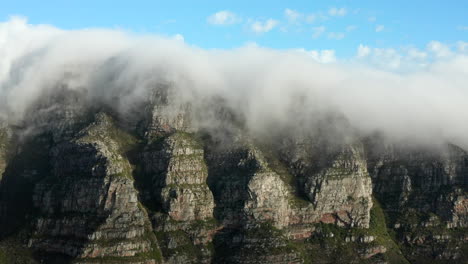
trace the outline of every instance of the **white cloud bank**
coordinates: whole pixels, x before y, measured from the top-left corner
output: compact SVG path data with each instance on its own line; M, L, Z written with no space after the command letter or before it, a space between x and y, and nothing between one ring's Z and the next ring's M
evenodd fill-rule
M461 48L455 49L446 46L451 52L444 52L445 47L435 43L429 44L426 50L384 50L360 45L357 58L350 61L337 60L333 51L277 50L263 48L252 45L232 50L206 50L190 46L179 40L154 36L137 36L119 31L94 29L66 31L49 26L30 25L23 19L15 18L0 24L0 116L9 120L21 120L31 105L43 96L64 88L82 92L90 102L106 102L123 113L133 104L146 99L157 83L171 83L179 92L179 100L192 103L194 111L200 112L201 121L206 121L209 115L204 113L206 98L217 98L217 102L222 101L245 122L246 130L270 133L281 126L291 126L295 129L323 118L329 113L342 116L357 131L363 135L379 131L392 138L418 140L432 143L446 141L468 147L468 88L468 57ZM399 61L401 69L396 71L375 65L376 61L384 61L393 66ZM467 47L461 41L458 47ZM404 64L405 60L417 62Z

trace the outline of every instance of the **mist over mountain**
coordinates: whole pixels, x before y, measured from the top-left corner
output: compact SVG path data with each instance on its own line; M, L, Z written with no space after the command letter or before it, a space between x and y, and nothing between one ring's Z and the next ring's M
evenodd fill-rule
M378 132L393 140L432 144L448 142L468 147L467 103L468 57L463 49L446 51L444 57L437 53L418 64L405 64L404 72L398 69L391 71L378 66L372 60L362 61L364 47L360 47L360 55L354 59L340 60L330 63L322 63L315 53L302 50L277 50L250 45L231 50L205 50L188 44L177 38L135 34L117 30L99 29L65 30L45 25L31 25L23 18L14 18L0 24L0 53L2 57L0 72L0 115L9 122L23 121L28 111L34 111L34 104L64 89L82 93L87 105L105 104L126 115L138 108L158 86L171 85L175 94L173 104L190 104L194 113L193 123L200 127L216 128L221 123L207 106L208 102L222 103L239 118L250 133L271 133L272 129L299 126L310 128L330 115L339 117L342 126L362 136Z
M354 263L385 264L468 263L468 63L467 42L449 46L432 40L423 52L410 46L400 53L395 50L358 46L355 58L338 59L333 50L273 49L250 43L235 49L205 49L185 43L182 36L161 36L98 28L66 30L49 25L33 25L18 16L0 24L0 263L141 264L218 263L271 264ZM237 23L241 19L231 12L220 11L207 21L216 25ZM274 19L252 24L257 32L266 32L278 24ZM289 21L306 18L298 12L288 9ZM348 10L332 8L329 15L343 17Z

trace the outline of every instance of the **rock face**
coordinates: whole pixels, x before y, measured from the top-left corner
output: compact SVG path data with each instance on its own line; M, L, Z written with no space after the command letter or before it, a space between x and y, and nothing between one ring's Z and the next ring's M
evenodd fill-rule
M278 173L271 169L260 151L252 145L246 145L233 150L211 151L208 157L209 168L211 176L210 180L212 189L218 202L216 210L217 216L227 226L248 226L257 223L271 222L274 226L283 227L287 225L289 220L289 207L288 202L289 190Z
M4 125L0 127L0 217L0 263L118 263L411 263L467 263L468 235L467 211L468 153L452 144L445 149L412 149L394 145L385 145L381 139L372 137L365 140L357 137L334 142L326 141L319 135L298 136L292 133L284 136L263 138L246 133L241 121L224 108L220 113L228 130L205 131L194 124L191 106L178 99L170 87L160 86L132 120L109 107L87 106L82 102L83 94L77 94L64 88L60 96L46 98L29 116L32 127Z
M237 144L233 147L212 146L208 152L207 159L210 177L210 185L217 203L215 214L225 228L219 235L222 247L231 254L226 258L221 257L220 262L244 263L241 259L246 258L245 263L264 262L283 263L302 263L305 257L300 254L301 249L285 246L291 244L284 239L310 239L318 223L333 223L341 226L365 228L369 227L370 211L372 204L372 189L371 180L368 173L362 145L354 146L346 146L337 154L332 162L321 167L316 172L305 168L301 170L288 169L285 165L292 160L280 161L273 153L256 146L251 142ZM311 161L299 160L295 162L311 166ZM267 239L259 235L266 232L272 234ZM300 190L304 191L304 197L298 196ZM277 242L271 242L273 233ZM245 257L248 251L251 258ZM253 252L258 259L254 261Z
M160 134L160 138L145 147L142 158L144 170L144 175L150 179L149 197L149 207L154 208L152 212L153 226L161 242L168 263L204 263L209 262L212 254L209 247L216 227L216 223L213 217L214 201L213 196L207 184L208 171L204 158L204 150L200 142L191 133L179 132Z
M0 125L0 182L1 180L4 172L7 165L7 150L9 141L9 132L6 127L2 126L1 122Z
M391 220L390 224L398 235L398 239L403 245L402 249L407 252L409 260L419 263L423 263L438 260L445 260L466 261L466 251L468 204L467 180L468 176L468 152L450 144L443 149L434 150L420 149L406 149L393 146L380 146L372 146L373 151L369 152L369 169L373 178L375 195L382 203Z
M306 195L313 204L315 209L323 214L321 221L327 223L335 223L339 225L346 225L352 227L369 227L370 216L369 213L372 206L372 188L371 180L367 171L367 166L364 154L364 147L360 144L344 146L335 156L334 158L329 160L330 165L322 169L318 173L304 176L304 182L303 189Z
M98 114L94 122L72 139L58 144L51 150L52 175L35 185L33 197L33 202L39 213L33 227L34 231L28 246L41 251L59 253L75 258L88 259L107 257L129 257L127 261L139 261L138 255L155 250L151 232L150 222L145 211L139 204L136 190L133 186L130 163L122 156L116 130L110 118L103 114Z
M177 132L163 139L160 146L157 146L155 151L148 150L145 156L145 164L149 165L146 169L148 173L153 174L154 186L154 192L161 207L173 220L180 221L189 221L204 220L213 217L214 200L206 182L208 175L207 167L204 161L204 151L202 146L189 134L182 132Z

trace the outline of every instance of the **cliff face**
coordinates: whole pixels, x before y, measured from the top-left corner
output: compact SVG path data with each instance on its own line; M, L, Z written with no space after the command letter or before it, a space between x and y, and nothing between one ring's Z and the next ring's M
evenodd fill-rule
M10 137L8 129L3 125L0 120L0 181L7 165L7 156L8 144L10 140L9 137Z
M50 157L52 165L51 175L42 180L35 185L33 193L33 206L38 212L33 228L33 233L28 245L32 248L46 252L60 253L71 257L83 259L109 257L120 257L128 263L135 261L139 262L138 255L152 251L152 243L155 239L151 232L150 221L144 209L139 203L129 162L122 156L122 139L126 135L119 135L111 119L104 114L99 114L93 123L79 132L77 136L70 140L58 144L51 149Z
M32 114L34 133L21 126L0 126L0 235L0 263L306 263L441 263L445 261L464 264L467 260L467 212L468 154L458 147L449 145L446 149L411 149L385 144L378 138L348 140L331 145L317 137L284 137L273 142L246 135L240 127L237 134L223 133L224 140L192 125L190 105L175 102L175 96L166 88L156 91L134 121L126 119L108 108L90 108L80 103L80 95L68 92L47 102L65 107L66 111L41 111L45 106L40 103Z
M213 214L214 204L213 196L206 182L208 175L207 167L204 158L203 146L192 136L185 132L181 131L162 135L155 141L145 146L141 158L144 177L148 179L147 186L142 187L146 190L147 196L146 203L151 210L153 226L162 247L167 263L209 263L212 254L211 245L213 235L217 227Z
M468 203L467 188L468 156L467 152L453 145L448 145L437 152L423 149L402 149L391 146L380 146L371 148L378 151L369 152L369 170L373 178L375 194L382 203L389 216L389 224L396 234L396 238L401 244L409 260L416 263L423 263L434 260L443 261L465 259L467 250L466 243L468 236L467 229Z

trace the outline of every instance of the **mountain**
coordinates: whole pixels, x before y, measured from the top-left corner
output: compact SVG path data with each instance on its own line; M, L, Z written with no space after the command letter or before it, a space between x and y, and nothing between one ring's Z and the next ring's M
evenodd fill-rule
M198 116L196 120L217 120L218 125L214 127L200 125L193 120L199 112L189 104L177 104L169 86L155 87L152 95L139 105L123 113L108 103L85 101L86 94L64 88L53 96L47 95L30 107L21 121L0 120L0 263L310 263L468 263L468 152L450 143L439 146L429 146L392 141L379 134L342 133L341 116L329 116L310 129L303 127L273 127L270 133L253 133L245 129L245 123L219 98L212 98L205 105L214 116Z

